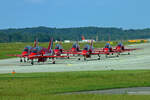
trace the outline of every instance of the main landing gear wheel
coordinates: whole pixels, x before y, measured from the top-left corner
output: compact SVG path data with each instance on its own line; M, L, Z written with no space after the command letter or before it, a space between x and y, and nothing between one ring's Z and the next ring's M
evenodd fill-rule
M100 58L97 59L100 60Z
M130 55L130 53L127 54Z
M80 58L77 59L80 60Z
M70 58L68 57L67 57L68 59Z
M24 61L25 62L26 62L25 58Z
M51 62L54 64L55 64L55 61Z
M119 57L119 55L115 56L118 57Z
M31 62L32 65L34 65L33 59Z
M20 62L23 62L22 58L21 60L20 58Z

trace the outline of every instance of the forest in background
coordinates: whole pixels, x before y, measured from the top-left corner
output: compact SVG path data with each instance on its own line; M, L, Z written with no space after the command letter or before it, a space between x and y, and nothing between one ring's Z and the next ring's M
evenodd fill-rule
M95 39L96 41L96 37L97 37L99 41L104 40L104 41L113 40L120 40L137 39L145 39L150 38L150 28L142 29L130 29L126 30L121 28L97 27L85 27L67 28L53 28L41 26L39 27L26 28L22 28L14 29L16 28L8 29L1 29L0 32L0 42L33 42L37 37L40 42L48 42L51 36L52 38L53 36L54 40L62 40L60 41L67 40L71 40L75 41L77 40L81 40L82 35L87 39Z

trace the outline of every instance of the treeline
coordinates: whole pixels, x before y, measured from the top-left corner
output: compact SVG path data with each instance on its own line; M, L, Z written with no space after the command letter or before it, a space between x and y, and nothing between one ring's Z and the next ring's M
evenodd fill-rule
M136 39L143 39L150 38L150 30L149 28L145 29L134 29L124 30L121 28L112 28L94 27L87 27L69 28L57 28L39 27L35 27L31 28L27 28L15 29L10 29L0 30L0 42L30 42L34 41L35 38L39 38L37 39L41 42L45 42L49 41L50 37L53 37L55 41L56 40L81 40L81 36L83 35L86 39L96 39L96 35L99 41L100 40L119 40Z

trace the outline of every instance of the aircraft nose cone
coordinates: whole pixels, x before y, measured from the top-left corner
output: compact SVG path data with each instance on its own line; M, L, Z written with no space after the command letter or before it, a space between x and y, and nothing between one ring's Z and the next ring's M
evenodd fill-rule
M77 50L74 48L72 48L72 52L75 52Z
M119 46L117 46L116 49L119 50L122 48Z
M59 52L59 50L57 49L53 51L55 52L53 53L58 54Z
M28 54L28 52L24 51L23 53L22 51L22 56L24 56Z
M82 52L83 55L86 55L87 53L86 49L85 51L84 49Z
M31 53L29 56L29 58L31 58L35 55L37 54L35 53Z
M104 48L104 52L108 52L110 50L108 48Z

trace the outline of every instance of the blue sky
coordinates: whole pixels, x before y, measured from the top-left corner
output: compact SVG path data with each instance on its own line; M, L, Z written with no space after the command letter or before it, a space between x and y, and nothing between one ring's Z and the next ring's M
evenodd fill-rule
M150 8L149 3L150 5L150 0L1 0L0 3L0 29L9 28L14 28L35 27L39 26L56 27L60 28L67 27L81 27L88 26L109 27L115 27L128 29L131 28L137 29L135 28L150 28L150 11L149 13Z

